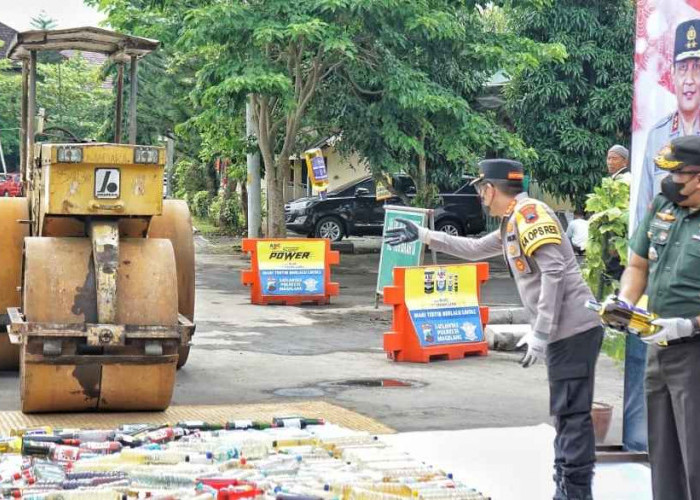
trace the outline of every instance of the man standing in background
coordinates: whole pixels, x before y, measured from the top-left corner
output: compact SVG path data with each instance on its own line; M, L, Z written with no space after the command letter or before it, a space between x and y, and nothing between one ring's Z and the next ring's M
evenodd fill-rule
M584 255L588 239L588 230L589 224L585 217L585 214L580 210L576 210L574 213L574 219L569 224L567 228L566 233L572 244L574 250L577 255Z
M608 149L607 158L606 157L607 169L609 174L613 180L622 180L629 183L630 179L629 154L628 149L621 145L617 144Z

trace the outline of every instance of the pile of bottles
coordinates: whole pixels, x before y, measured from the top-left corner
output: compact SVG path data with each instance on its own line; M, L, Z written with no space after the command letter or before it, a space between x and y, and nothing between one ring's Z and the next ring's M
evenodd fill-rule
M174 425L128 424L115 429L58 429L43 427L12 430L11 436L0 439L0 497L7 498L54 500L198 499L219 500L247 499L306 500L359 500L442 499L487 500L485 496L443 472L387 445L368 433L351 430L316 419L300 417L281 417L268 422L238 420L219 424L195 421L180 422Z

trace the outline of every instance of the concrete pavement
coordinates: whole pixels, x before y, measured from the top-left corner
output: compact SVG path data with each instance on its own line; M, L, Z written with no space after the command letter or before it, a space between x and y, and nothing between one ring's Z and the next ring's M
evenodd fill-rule
M341 255L341 266L334 268L333 280L341 283L341 295L329 306L250 306L248 292L240 284L239 271L249 266L247 259L239 255L211 254L212 248L200 242L197 260L197 331L189 363L179 374L175 396L175 403L267 402L288 398L321 398L371 416L399 430L456 429L491 426L520 426L549 422L546 372L542 365L526 370L519 366L520 353L493 352L484 358L474 357L458 361L423 364L394 363L387 360L382 349L382 333L389 329L391 312L387 306L373 307L378 254ZM615 405L616 409L610 441L619 440L622 393L622 373L612 360L602 356L599 365L596 399ZM494 259L490 279L482 290L486 305L505 309L521 306L513 282L502 264ZM361 385L363 379L402 379L415 385L411 387L377 387ZM359 385L345 384L347 380L355 381ZM448 261L441 255L440 262Z
M240 271L250 266L247 258L239 254L227 254L231 247L212 245L198 237L196 322L198 326L188 364L178 373L173 404L256 403L319 398L368 415L400 431L461 429L482 427L521 426L549 423L547 380L544 366L538 365L526 370L519 366L520 353L491 352L488 356L421 364L395 363L387 360L382 348L382 334L389 329L391 312L387 306L373 307L378 254L342 255L340 266L334 269L333 279L341 284L341 295L329 306L251 306L247 289L240 285ZM615 413L609 442L619 441L622 397L622 372L608 357L601 357L598 367L596 400L614 405ZM506 309L520 306L514 284L504 267L496 258L493 262L491 278L483 288L483 299L487 305ZM18 374L0 374L0 408L19 409ZM410 387L378 387L373 384L382 379L406 381Z

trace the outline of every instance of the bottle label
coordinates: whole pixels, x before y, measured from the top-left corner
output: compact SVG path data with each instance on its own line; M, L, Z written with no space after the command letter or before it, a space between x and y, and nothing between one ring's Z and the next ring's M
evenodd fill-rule
M235 420L234 422L233 420L234 428L237 429L249 429L253 427L253 421L249 420Z
M302 429L302 420L299 418L292 418L290 419L283 419L282 421L283 427L294 428Z
M206 423L203 421L185 421L180 424L180 426L188 428L202 428L206 426Z
M171 437L173 433L172 429L168 428L164 428L153 432L148 435L149 440L155 442L162 441L167 439Z
M59 461L70 462L78 460L80 456L80 452L79 448L67 446L63 446L59 445L54 448L53 455L54 460Z

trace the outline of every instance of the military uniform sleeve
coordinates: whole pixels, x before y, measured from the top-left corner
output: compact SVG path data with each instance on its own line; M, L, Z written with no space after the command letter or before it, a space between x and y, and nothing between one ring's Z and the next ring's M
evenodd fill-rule
M430 231L430 247L434 250L443 252L461 258L468 260L481 260L502 254L502 240L499 232L495 231L481 238L470 238L454 236L448 234L440 231Z
M630 240L629 245L630 249L637 255L646 259L649 251L650 241L648 233L652 218L653 218L661 203L661 200L658 196L651 205L651 207L646 209Z

